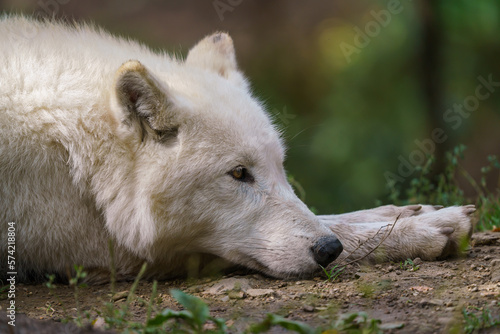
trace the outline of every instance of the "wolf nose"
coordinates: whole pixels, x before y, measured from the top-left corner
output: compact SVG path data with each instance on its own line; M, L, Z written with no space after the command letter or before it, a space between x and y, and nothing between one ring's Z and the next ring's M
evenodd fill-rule
M343 246L337 238L333 236L325 236L320 238L319 238L311 249L313 253L314 259L321 266L325 267L333 261L340 255L343 250Z

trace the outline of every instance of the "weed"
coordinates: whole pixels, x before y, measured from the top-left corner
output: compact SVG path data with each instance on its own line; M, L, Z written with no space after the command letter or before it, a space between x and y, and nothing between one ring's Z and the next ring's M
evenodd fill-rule
M227 328L224 320L210 316L208 307L200 298L186 294L180 290L172 290L171 295L186 309L181 311L175 311L168 309L164 310L151 319L147 321L143 332L153 333L157 330L161 330L167 324L169 320L176 320L170 328L173 332L192 333L225 333ZM210 322L215 325L215 329L205 329L205 325Z
M366 312L356 312L351 314L341 315L340 317L335 323L332 327L333 329L341 332L350 333L374 334L378 334L382 333L382 329L380 328L381 320L377 319L370 319Z
M249 333L260 333L269 331L273 326L279 326L285 329L293 331L297 333L306 334L310 334L321 333L321 329L315 329L304 323L297 321L290 320L280 316L273 314L267 314L265 319L261 322L250 326Z
M267 314L265 319L262 322L252 325L249 330L250 333L260 333L269 331L274 326L279 326L283 328L297 333L304 334L335 333L340 333L355 334L359 333L366 334L379 334L383 332L379 325L382 322L378 319L372 319L368 317L367 313L363 312L356 312L354 313L342 315L326 329L312 327L302 322L298 321L290 320L274 314Z
M500 198L498 189L500 189L500 174L497 183L497 193L495 194L488 191L486 179L488 175L496 171L499 175L500 167L500 163L495 155L488 156L489 165L481 169L481 175L482 173L480 184L476 186L479 196L478 203L481 209L479 212L479 220L478 229L483 230L490 230L494 227L500 227Z
M401 269L402 270L415 271L419 270L420 267L414 263L411 259L408 259L403 262L401 261L399 265Z
M83 271L83 266L79 266L75 265L74 267L75 271L75 277L71 278L69 281L70 286L74 286L74 292L75 302L77 313L76 323L79 327L83 326L81 314L79 304L79 289L86 287L87 285L83 283L78 283L82 281L87 275L87 273ZM51 280L49 275L49 279L50 279L48 283L46 283L50 289L49 285L53 285L53 276Z
M329 272L327 269L320 265L320 266L322 269L327 278L325 281L326 282L332 282L336 280L344 269L345 269L345 266L336 265L331 268Z
M464 318L464 323L463 331L468 334L473 333L482 329L492 328L493 327L500 326L500 318L492 316L490 309L486 308L483 308L481 313L477 315L473 312L469 311L465 308L462 309L462 314ZM479 310L479 308L475 307L476 310Z
M131 331L136 332L140 331L144 326L140 323L132 322L127 320L130 315L130 304L134 298L135 290L136 290L140 280L146 270L147 266L145 262L142 267L132 285L125 302L121 308L116 308L112 301L105 304L105 310L104 319L109 328L124 329L124 332L127 333ZM112 293L113 298L114 293Z

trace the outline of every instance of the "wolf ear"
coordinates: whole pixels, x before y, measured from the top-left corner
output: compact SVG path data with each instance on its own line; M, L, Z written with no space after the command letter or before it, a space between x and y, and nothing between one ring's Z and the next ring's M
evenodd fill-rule
M246 80L242 74L238 69L233 42L231 38L227 33L218 32L206 37L195 45L189 52L186 59L186 64L208 70L214 72L236 84L241 85L246 88L248 87Z
M175 121L175 108L172 102L172 98L168 96L169 92L167 88L157 79L137 60L130 60L123 64L117 71L115 85L116 101L122 113L121 121L131 126L139 131L143 141L146 135L150 135L157 139L164 137L166 133L172 131L176 133L177 125Z

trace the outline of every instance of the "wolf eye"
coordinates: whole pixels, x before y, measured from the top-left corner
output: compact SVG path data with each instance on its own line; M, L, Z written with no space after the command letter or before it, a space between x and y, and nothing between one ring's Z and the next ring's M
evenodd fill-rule
M234 179L243 182L253 182L254 180L253 176L248 172L247 168L246 168L242 166L238 166L231 170L229 173Z

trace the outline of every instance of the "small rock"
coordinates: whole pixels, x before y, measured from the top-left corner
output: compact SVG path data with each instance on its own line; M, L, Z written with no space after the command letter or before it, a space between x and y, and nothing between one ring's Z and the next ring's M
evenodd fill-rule
M500 259L495 259L490 262L491 267L496 268L494 267L499 267L500 269Z
M197 286L188 287L190 288L186 289L186 292L191 294L194 293L199 293L202 289L203 288L199 285L195 285Z
M248 289L246 292L247 295L253 297L265 296L274 294L275 292L274 290L270 289Z
M210 322L209 323L205 323L203 326L203 332L208 331L214 331L216 329L216 325L214 323Z
M401 275L402 273L402 271L401 270L397 270L395 271L396 275Z
M387 271L390 272L394 271L395 269L395 267L391 265L387 267Z
M244 299L246 296L244 292L242 291L237 291L231 290L233 291L229 291L227 295L230 299Z
M422 299L418 304L423 307L428 306L440 306L444 304L445 303L441 300L435 299L428 300L426 299Z
M494 282L500 282L500 271L497 270L497 271L491 274L491 281Z
M380 325L379 324L379 328L383 330L400 329L404 327L404 323L400 322L395 322L391 323L384 323ZM390 314L388 313L386 312L386 314Z
M315 309L314 306L309 305L305 305L303 308L304 311L307 312L314 312Z
M478 287L474 284L470 286L469 285L468 290L471 292L476 292L478 291Z
M222 302L226 302L229 301L230 297L229 299L229 295L228 297L227 295L225 296L220 299Z
M422 264L423 260L422 262L421 258L418 257L414 259L413 262L414 265L418 265Z
M442 300L438 299L432 299L428 302L432 305L438 306L442 306L446 303Z
M453 322L455 319L451 317L442 317L437 319L437 322L442 325L447 325Z
M235 278L231 278L223 279L216 283L210 288L204 291L205 294L209 294L216 295L224 294L228 291L232 290L233 291L242 291L244 292L250 288L250 284L248 279L240 278Z
M106 325L105 322L104 318L100 317L98 317L93 321L92 326L92 328L98 330L104 330Z
M116 301L127 298L129 293L129 291L121 291L123 292L119 292L112 296L112 300L115 301Z
M478 234L480 233L473 235L473 245L475 246L479 246L494 245L500 237L500 235L484 234Z

